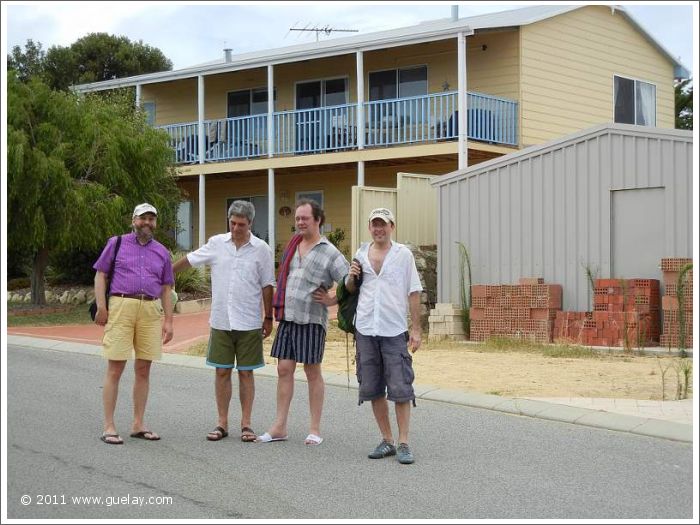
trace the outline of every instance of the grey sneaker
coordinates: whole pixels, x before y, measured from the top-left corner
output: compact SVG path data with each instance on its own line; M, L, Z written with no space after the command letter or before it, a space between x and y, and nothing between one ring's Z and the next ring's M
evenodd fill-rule
M395 446L391 443L384 440L368 455L369 458L374 459L380 459L385 457L390 456L396 455L397 451Z
M412 453L407 443L400 443L398 447L398 461L403 464L410 464L414 463L414 458Z

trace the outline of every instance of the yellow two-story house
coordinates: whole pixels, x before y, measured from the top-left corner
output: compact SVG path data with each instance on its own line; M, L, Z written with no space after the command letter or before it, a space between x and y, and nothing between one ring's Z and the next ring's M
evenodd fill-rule
M301 196L316 198L327 212L327 230L351 228L351 187L356 186L393 187L398 171L439 175L608 121L669 128L674 127L674 79L687 78L689 73L621 7L601 6L537 6L466 18L450 17L410 27L238 55L226 50L218 61L188 68L76 86L78 93L134 86L137 104L147 112L151 123L169 133L181 187L189 198L180 206L178 243L185 249L196 248L212 235L227 229L226 210L232 199L250 199L257 209L254 232L279 250L294 231L294 201Z

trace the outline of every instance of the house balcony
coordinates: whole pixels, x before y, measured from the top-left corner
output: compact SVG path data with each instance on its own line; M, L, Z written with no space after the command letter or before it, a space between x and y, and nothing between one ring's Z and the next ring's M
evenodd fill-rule
M277 112L273 113L273 154L283 156L333 152L357 149L362 137L365 149L453 140L458 139L458 104L457 91L420 96L368 102L362 105L364 126L361 130L357 104L351 104ZM268 156L268 114L210 120L204 121L205 146L205 162L234 161ZM516 101L470 92L467 101L468 140L516 147L517 141L518 105ZM158 127L168 132L175 155L175 163L183 164L199 162L198 122L188 122Z

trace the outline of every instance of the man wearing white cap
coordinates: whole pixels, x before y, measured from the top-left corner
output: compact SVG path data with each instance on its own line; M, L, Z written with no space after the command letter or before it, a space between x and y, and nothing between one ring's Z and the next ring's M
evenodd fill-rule
M171 291L174 279L169 251L153 238L157 217L157 209L147 202L136 206L132 215L133 233L111 238L93 267L96 271L95 282L95 296L97 307L95 323L105 327L103 339L103 355L109 361L103 386L104 428L101 440L107 444L120 445L123 441L116 429L114 418L120 379L128 359L135 355L135 377L133 391L134 415L130 437L152 441L161 439L156 433L148 430L144 423L145 408L148 396L151 361L160 359L162 345L170 341L173 335L173 320ZM108 303L105 296L109 274L111 273Z
M421 346L420 299L422 288L413 255L407 247L391 240L395 227L395 217L388 208L376 208L369 214L368 227L373 242L363 244L354 256L345 285L350 294L356 292L355 278L362 276L355 322L357 376L359 385L359 403L371 401L374 415L382 435L382 442L369 454L369 458L377 459L398 454L398 461L403 464L414 463L414 458L408 444L408 438L411 403L415 403L415 396L412 384L414 379L411 356L406 345L414 352ZM387 400L394 401L398 428L398 450L394 443ZM409 309L411 317L411 328L409 333L407 323Z

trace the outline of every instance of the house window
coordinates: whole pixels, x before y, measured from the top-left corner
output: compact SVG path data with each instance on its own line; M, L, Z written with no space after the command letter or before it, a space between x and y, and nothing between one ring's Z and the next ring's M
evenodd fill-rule
M229 118L263 114L267 114L267 103L268 101L267 88L260 88L256 89L249 89L231 92L228 93L227 106L227 117ZM273 94L276 101L276 89Z
M346 78L337 78L306 82L301 82L296 85L296 109L309 109L347 104L347 95Z
M156 106L155 102L144 102L142 105L143 110L146 114L147 125L148 124L152 126L155 124L155 118Z
M323 210L324 200L324 195L322 190L317 190L319 191L314 191L296 192L295 197L296 202L301 199L308 199L316 201L320 206Z
M369 73L369 97L370 101L382 100L425 95L427 94L427 66L419 66L408 68L373 72Z
M649 83L617 76L614 76L614 119L615 123L633 124L647 126L656 126L656 87Z

